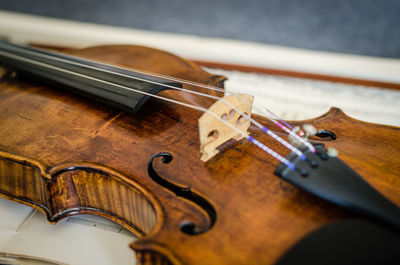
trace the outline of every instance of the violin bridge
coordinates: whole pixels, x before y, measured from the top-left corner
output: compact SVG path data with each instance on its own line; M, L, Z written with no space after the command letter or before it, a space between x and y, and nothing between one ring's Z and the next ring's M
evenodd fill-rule
M219 100L212 105L209 109L209 111L217 115L221 119L218 119L212 115L206 112L200 118L198 122L200 139L200 151L202 155L200 159L205 162L214 156L219 152L217 148L231 139L238 140L242 139L243 136L220 120L226 121L240 130L247 133L247 131L250 125L250 121L244 117L241 113L245 114L250 117L253 103L253 96L242 94L233 94L223 97L223 100ZM235 106L236 110L227 105L224 101L229 102L230 106Z

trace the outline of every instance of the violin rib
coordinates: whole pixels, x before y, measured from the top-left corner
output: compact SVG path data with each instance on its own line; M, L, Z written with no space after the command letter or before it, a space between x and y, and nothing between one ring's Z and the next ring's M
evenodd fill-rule
M85 163L70 163L47 168L43 163L8 153L0 150L0 194L7 198L33 207L43 212L47 216L49 223L54 223L63 218L73 215L87 213L98 215L109 219L120 224L140 237L155 229L156 224L161 222L162 216L156 216L161 212L159 204L152 195L137 183L113 170L100 165Z

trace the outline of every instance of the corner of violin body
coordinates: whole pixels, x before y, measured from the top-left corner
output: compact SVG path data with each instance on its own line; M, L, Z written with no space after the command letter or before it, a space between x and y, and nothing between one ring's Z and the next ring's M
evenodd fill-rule
M136 252L136 264L139 265L182 265L183 263L175 256L171 250L162 244L159 244L149 239L145 240L139 240L133 243L129 246Z
M352 117L345 113L342 109L335 107L331 107L327 112L317 117L310 119L294 122L292 123L305 123L322 122L328 120L330 121L328 122L341 122L346 121L352 123L356 123L360 125L370 125L382 127L388 127L397 128L399 127L388 125L378 124L370 122L363 121L356 118Z

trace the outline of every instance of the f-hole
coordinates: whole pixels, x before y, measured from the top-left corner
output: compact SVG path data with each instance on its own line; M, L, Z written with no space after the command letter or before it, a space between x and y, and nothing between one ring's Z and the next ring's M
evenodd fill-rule
M165 152L164 152L153 155L149 161L147 167L149 176L158 184L174 193L175 195L186 199L196 204L206 212L209 218L210 222L208 226L204 229L197 229L197 225L192 222L186 221L181 222L179 229L184 233L191 235L201 234L207 231L212 228L216 221L216 212L213 206L203 197L197 193L192 191L190 187L184 188L178 186L168 181L159 175L155 170L153 166L153 162L155 158L162 157L161 161L165 164L167 164L171 162L173 158L172 154Z

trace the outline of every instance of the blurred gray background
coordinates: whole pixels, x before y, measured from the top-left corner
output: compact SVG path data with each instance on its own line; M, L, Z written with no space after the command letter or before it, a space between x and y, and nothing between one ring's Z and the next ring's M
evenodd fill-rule
M345 53L396 58L400 58L400 0L334 0L330 1L316 0L293 1L287 0L199 0L195 1L189 0L63 0L0 0L0 9L81 21L150 30L243 40L293 47Z

